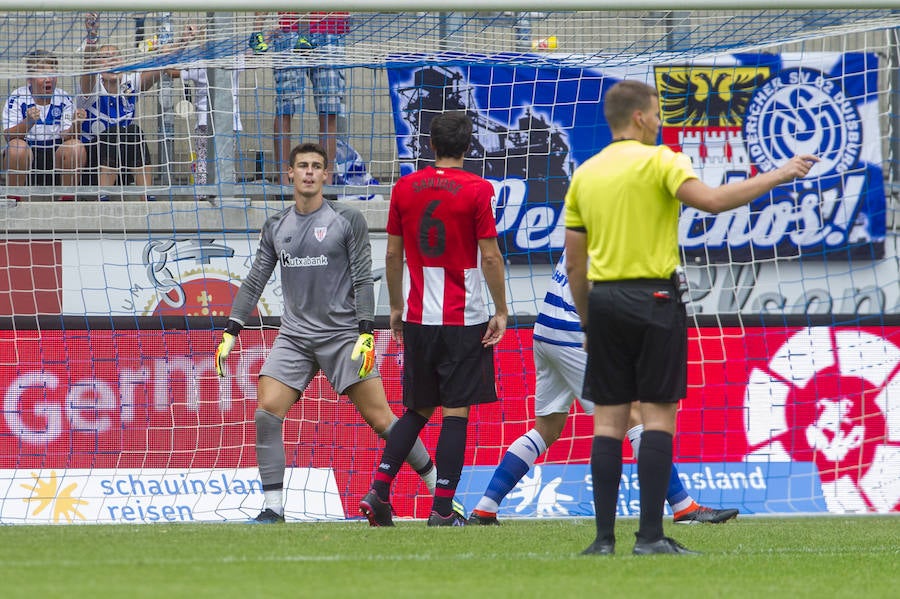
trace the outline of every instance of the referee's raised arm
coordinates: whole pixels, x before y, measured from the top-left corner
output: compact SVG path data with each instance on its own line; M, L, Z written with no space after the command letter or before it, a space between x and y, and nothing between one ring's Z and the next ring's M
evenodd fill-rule
M777 186L806 176L812 167L819 159L812 155L804 154L796 156L777 169L742 180L715 187L710 187L697 178L687 180L681 185L676 193L676 197L685 205L714 214L740 207L769 192Z

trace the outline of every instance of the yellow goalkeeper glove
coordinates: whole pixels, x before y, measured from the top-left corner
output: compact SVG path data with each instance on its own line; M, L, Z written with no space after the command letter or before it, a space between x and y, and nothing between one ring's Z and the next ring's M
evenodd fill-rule
M375 365L375 356L374 337L372 333L361 333L358 338L355 344L350 358L355 361L362 356L362 363L359 369L358 373L361 379L367 376L372 372Z
M226 373L224 363L234 346L236 341L237 336L224 331L222 336L222 340L217 348L215 356L216 371L219 377L225 377Z

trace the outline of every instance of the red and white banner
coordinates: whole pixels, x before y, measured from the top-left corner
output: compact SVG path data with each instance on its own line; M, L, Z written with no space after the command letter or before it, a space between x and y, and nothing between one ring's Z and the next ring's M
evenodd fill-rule
M0 469L45 471L49 469L246 468L255 466L254 421L256 376L276 332L244 331L228 364L232 376L218 380L212 359L219 335L209 331L0 331L3 360L0 372L3 411L0 417ZM817 465L825 500L853 511L897 511L900 495L900 328L812 328L698 329L690 338L689 393L680 411L676 441L676 462L802 462ZM342 501L349 514L370 483L383 443L363 422L347 399L338 397L320 373L284 424L289 467L333 469ZM530 330L511 330L497 351L499 403L473 409L466 465L496 466L506 447L532 425L534 383ZM562 439L549 450L546 462L588 463L590 456L591 420L579 412L571 419ZM378 332L379 366L392 407L399 415L401 352L385 332ZM405 467L397 488L416 489L396 496L397 512L420 515L423 503L414 499L425 489ZM438 427L430 425L422 435L430 450L436 446Z

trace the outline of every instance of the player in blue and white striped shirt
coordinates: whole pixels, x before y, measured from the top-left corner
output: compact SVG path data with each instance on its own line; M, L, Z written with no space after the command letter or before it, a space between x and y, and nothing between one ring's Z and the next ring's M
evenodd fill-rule
M569 286L564 251L554 270L533 330L533 353L536 374L535 403L535 426L511 444L495 471L486 491L469 518L469 524L498 525L497 514L500 503L529 471L537 459L560 437L574 399L578 400L586 414L592 414L594 404L582 398L587 355L583 347L584 337ZM736 517L739 512L735 509L713 509L697 504L681 483L677 469L673 466L667 496L676 523L721 523ZM632 409L627 435L636 458L643 429L639 409Z

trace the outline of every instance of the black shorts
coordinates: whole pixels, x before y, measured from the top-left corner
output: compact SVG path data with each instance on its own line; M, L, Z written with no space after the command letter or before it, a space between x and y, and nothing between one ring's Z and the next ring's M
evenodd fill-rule
M133 125L110 127L98 135L96 149L99 165L115 168L140 168L149 162L149 152L143 140L141 130L137 125Z
M31 170L28 179L29 185L40 186L49 186L56 185L58 181L56 174L55 155L60 145L53 146L31 146L32 155L33 157Z
M481 341L486 331L487 323L469 326L430 326L408 323L404 323L403 405L410 409L438 407L457 408L497 401L493 348L485 348Z
M588 318L588 361L585 376L585 397L599 405L618 405L635 401L658 403L677 402L687 394L687 325L685 308L672 281L647 279L610 282L595 282L589 295Z

